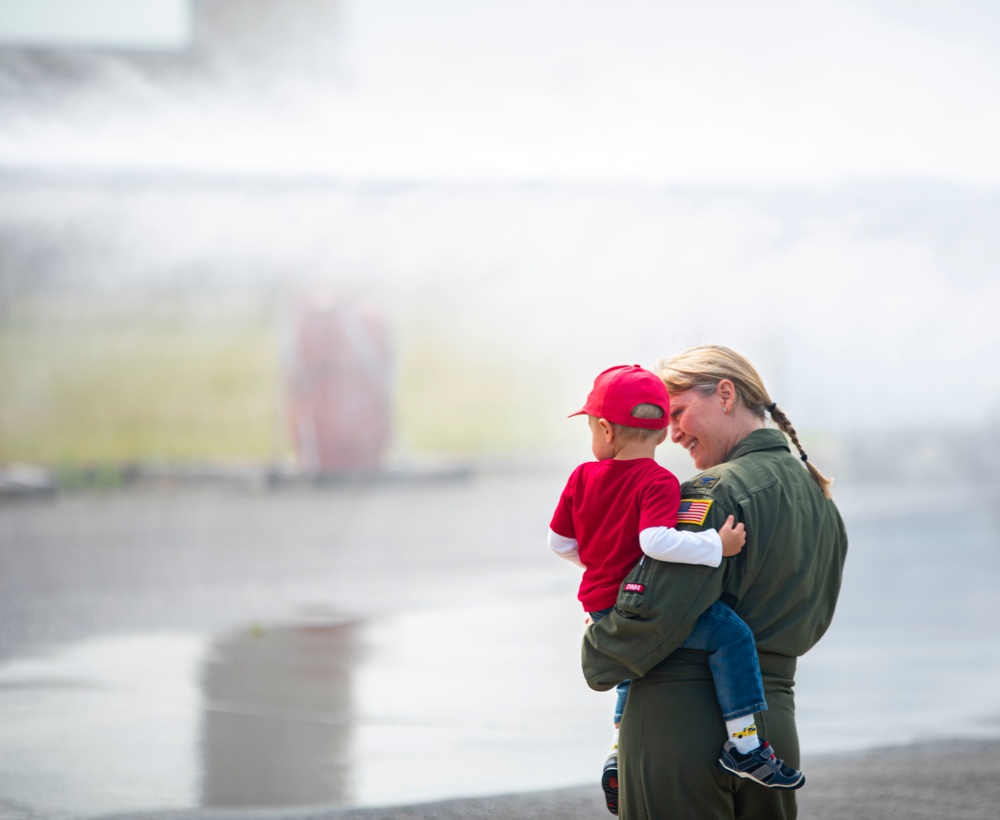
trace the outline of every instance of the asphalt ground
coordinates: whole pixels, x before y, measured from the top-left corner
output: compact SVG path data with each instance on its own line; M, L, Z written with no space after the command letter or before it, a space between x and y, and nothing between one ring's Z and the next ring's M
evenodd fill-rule
M567 788L603 749L603 704L584 716L591 694L579 681L572 579L547 553L540 535L562 474L480 474L434 481L266 489L176 486L150 491L66 494L3 505L0 516L0 671L7 670L0 700L0 820L82 817L280 820L343 818L607 817L597 782ZM998 572L995 513L957 520L915 500L909 487L894 507L886 494L842 491L842 506L851 522L852 552L836 626L799 669L798 702L808 784L800 794L802 818L1000 818L998 745L979 741L901 745L922 738L982 738L994 726L1000 666L992 624ZM337 642L359 636L360 659L383 674L374 680L423 680L405 664L407 624L454 629L456 611L487 648L463 692L477 694L500 679L504 701L491 700L490 725L474 725L476 698L468 697L465 737L448 725L418 732L404 719L421 709L372 710L348 698L316 705L321 716L340 718L350 731L337 734L338 721L321 722L323 744L342 739L348 790L362 796L346 809L326 793L283 803L271 793L240 809L196 808L215 799L197 787L227 786L230 769L281 760L293 774L313 756L310 732L278 749L275 735L230 725L237 715L214 707L246 692L215 691L233 681L275 679L291 639L304 634L356 677L362 664ZM518 666L498 650L510 644L510 621L530 600L529 613L566 606L568 628ZM229 677L213 675L220 663L171 666L177 636L211 649L210 658L261 662L249 678L235 661ZM165 675L191 698L187 737L173 711L147 732L141 718L159 705ZM563 713L518 720L518 710L533 707L536 678L558 693ZM129 783L142 800L84 804L95 789ZM111 736L126 695L139 731ZM128 658L138 645L158 663L138 679ZM277 676L295 707L312 691ZM965 544L965 562L936 548L941 542ZM531 670L502 681L495 673L498 665ZM427 657L448 659L451 641L441 641ZM72 706L84 700L106 706L96 713ZM891 750L850 754L844 749L888 746ZM434 679L463 669L441 666ZM434 695L411 685L404 694ZM356 738L380 739L359 749ZM597 752L579 748L594 737ZM929 647L939 662L926 663Z
M808 782L798 794L800 820L995 820L1000 814L1000 741L950 741L874 750L863 753L816 759L805 767ZM531 793L443 801L419 805L325 810L320 807L290 811L205 810L129 815L134 820L281 820L481 820L487 818L518 818L522 820L597 820L609 818L598 783L593 785ZM125 820L124 814L113 820Z

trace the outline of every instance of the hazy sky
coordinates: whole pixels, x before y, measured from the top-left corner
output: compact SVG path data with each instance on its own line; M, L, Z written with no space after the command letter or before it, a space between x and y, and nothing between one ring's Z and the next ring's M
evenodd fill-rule
M7 109L0 135L0 166L147 167L246 172L326 173L338 180L492 181L500 187L462 193L447 188L365 198L349 192L317 209L277 214L258 203L229 202L185 226L183 243L163 234L162 213L133 208L125 232L155 260L226 243L255 259L322 259L328 270L364 277L386 299L437 292L454 332L512 333L524 358L576 359L582 373L629 359L644 363L689 344L719 340L760 355L782 390L816 423L981 422L1000 417L1000 381L993 375L1000 350L995 194L1000 171L1000 5L969 0L666 1L662 0L345 0L323 71L281 70L247 79L224 73L204 83L160 86L108 56L93 69L107 84L50 104L31 93L0 97ZM126 19L110 1L86 4L65 0L59 22L119 29ZM184 36L183 3L145 0L166 37ZM782 187L807 192L808 213L758 198ZM607 296L608 283L642 282L643 296L622 308ZM929 373L962 387L952 402L927 401ZM0 29L9 29L26 4L0 0ZM518 189L511 184L534 179L571 188ZM953 183L950 201L930 183ZM914 185L911 202L893 181ZM192 202L185 215L212 205Z
M69 161L291 170L316 169L358 177L607 179L695 183L824 184L846 177L921 176L992 185L1000 180L1000 103L1000 6L967 0L924 2L917 0L786 0L675 2L659 0L420 0L344 0L337 39L339 69L335 76L271 78L274 87L256 90L270 105L257 109L244 97L227 101L187 89L185 100L132 88L146 115L160 118L161 127L137 133L138 124L105 115L88 124L89 139L65 140L20 122L0 140L0 161ZM177 0L0 0L0 32L46 21L64 37L74 26L88 36L122 37L130 25L136 42L184 39L187 5Z
M941 176L980 183L1000 180L1000 160L993 149L1000 139L1000 38L1000 10L985 3L847 2L840 0L733 2L560 2L553 0L471 4L442 0L425 3L387 0L346 5L345 30L349 70L367 107L351 112L356 117L379 108L397 112L397 125L413 142L398 159L445 173L452 170L678 181L825 182L842 176L895 175Z

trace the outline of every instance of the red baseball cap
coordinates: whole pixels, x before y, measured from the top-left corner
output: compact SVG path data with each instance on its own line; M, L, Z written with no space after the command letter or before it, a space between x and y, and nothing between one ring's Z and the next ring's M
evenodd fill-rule
M669 427L669 397L665 386L657 375L637 365L620 365L605 370L598 376L583 408L569 417L585 414L605 419L612 423L630 427L660 430ZM663 410L662 418L645 419L632 416L633 409L639 404L654 404Z

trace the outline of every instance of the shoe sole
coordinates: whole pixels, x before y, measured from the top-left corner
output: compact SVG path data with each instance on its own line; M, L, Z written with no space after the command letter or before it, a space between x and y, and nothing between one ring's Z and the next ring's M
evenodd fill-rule
M601 783L605 795L607 810L614 815L618 816L618 783L617 770L603 772Z
M800 773L800 779L793 784L771 784L763 782L755 778L748 774L732 768L727 765L721 758L718 762L720 767L725 771L740 778L745 779L769 789L782 790L796 790L805 785L805 776Z

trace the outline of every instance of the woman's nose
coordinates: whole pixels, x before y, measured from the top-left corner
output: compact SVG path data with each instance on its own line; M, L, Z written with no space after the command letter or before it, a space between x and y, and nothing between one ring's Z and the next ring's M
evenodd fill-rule
M679 443L682 434L676 425L671 425L670 430L670 438L673 443Z

